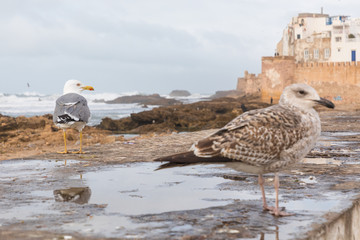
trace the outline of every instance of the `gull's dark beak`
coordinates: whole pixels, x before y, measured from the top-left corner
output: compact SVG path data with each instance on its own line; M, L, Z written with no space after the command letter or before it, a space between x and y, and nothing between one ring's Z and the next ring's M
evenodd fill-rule
M324 98L320 98L320 100L313 100L319 104L324 106L328 108L333 108L335 107L334 103L333 103L330 101Z

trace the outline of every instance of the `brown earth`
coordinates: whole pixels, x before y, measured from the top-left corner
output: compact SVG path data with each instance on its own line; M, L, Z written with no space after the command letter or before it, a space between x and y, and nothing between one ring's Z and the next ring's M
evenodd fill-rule
M63 131L57 128L53 123L51 113L43 116L37 116L28 118L21 116L16 118L7 116L0 115L0 160L25 157L31 155L36 155L49 152L63 151L64 146L63 137ZM113 137L109 139L109 131L102 130L87 126L83 131L84 133L83 144L85 147L98 143L103 144L111 141ZM67 131L67 143L69 148L79 148L79 133L76 131L71 129Z

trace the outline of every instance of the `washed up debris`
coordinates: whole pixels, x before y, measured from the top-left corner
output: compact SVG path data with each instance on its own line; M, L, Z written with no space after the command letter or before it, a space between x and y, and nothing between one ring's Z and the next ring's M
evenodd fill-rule
M300 185L313 184L318 183L316 177L314 176L308 176L310 177L300 179Z
M236 175L226 175L228 174L224 175L223 176L224 179L228 179L238 181L243 181L247 179L247 178L246 176Z

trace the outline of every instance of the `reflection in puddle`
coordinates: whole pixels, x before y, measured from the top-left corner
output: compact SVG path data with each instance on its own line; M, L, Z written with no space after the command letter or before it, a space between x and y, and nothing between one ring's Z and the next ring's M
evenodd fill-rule
M54 193L55 201L62 202L72 202L80 204L83 204L88 203L89 200L91 195L91 191L89 187L75 187L71 188L65 189L54 190Z
M192 166L180 168L175 168L158 171L153 171L158 164L150 163L142 163L125 166L121 166L107 170L87 173L83 175L83 179L86 184L91 187L93 193L89 203L98 204L108 203L107 211L130 215L139 214L160 213L170 211L177 211L210 207L215 206L224 205L239 197L239 192L236 190L223 191L220 195L216 186L228 181L221 177L215 177L211 175L204 175L213 172L219 172L219 169L209 166ZM242 197L247 200L254 199L258 199L258 196L244 190ZM111 197L108 196L111 192Z

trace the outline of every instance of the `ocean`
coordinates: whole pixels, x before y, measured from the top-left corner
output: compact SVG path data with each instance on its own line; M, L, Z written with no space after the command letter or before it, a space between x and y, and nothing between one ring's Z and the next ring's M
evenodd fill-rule
M29 117L43 115L48 113L52 114L55 106L55 101L61 94L57 94L47 95L34 92L26 92L18 94L12 94L0 93L0 114L14 117L21 116ZM103 102L99 102L101 99L107 101L116 99L118 97L140 94L139 92L121 93L100 93L90 92L81 94L88 100L88 104L92 115L88 125L93 126L99 124L104 117L108 117L114 119L118 119L130 116L131 113L136 113L149 110L157 106L148 105L148 108L143 108L142 105L136 104L108 104ZM181 101L184 103L190 103L195 102L208 97L211 95L203 94L194 94L188 97L174 98ZM162 97L171 98L169 95L162 95Z

